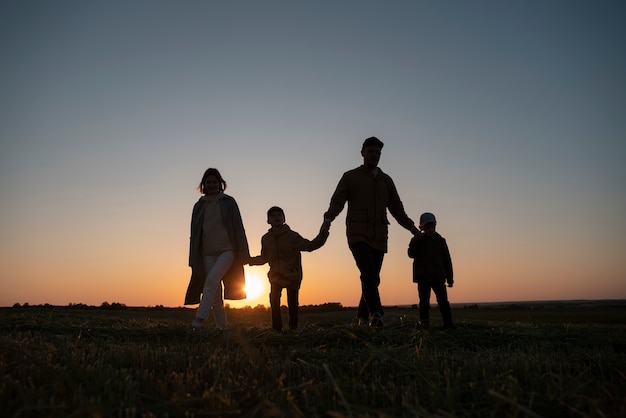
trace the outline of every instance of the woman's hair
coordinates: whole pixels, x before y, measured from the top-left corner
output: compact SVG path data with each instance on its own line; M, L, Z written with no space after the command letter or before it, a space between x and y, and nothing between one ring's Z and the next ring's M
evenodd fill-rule
M220 184L220 192L223 192L227 186L226 181L222 177L219 171L215 168L208 168L205 172L200 183L197 188L202 194L206 194L206 192L204 184L206 180L209 176L215 176Z

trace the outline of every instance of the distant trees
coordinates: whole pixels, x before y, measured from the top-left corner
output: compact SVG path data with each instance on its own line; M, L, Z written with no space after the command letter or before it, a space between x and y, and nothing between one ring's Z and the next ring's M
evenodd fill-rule
M101 304L103 305L99 306L104 309L113 310L123 310L127 308L125 304L114 302L110 304L106 301Z
M267 307L262 304L257 304L254 308L249 305L239 308L232 308L229 304L225 304L225 308L228 309L239 309L247 311L259 311L264 312L269 310L269 307Z
M306 305L300 306L300 312L331 312L340 310L344 309L341 303L335 302L329 302L324 304L316 305Z
M71 303L66 307L73 309L90 309L99 308L111 310L122 310L127 308L126 304L116 302L110 303L104 301L99 307L87 305L83 303ZM54 308L55 306L48 303L37 305L31 305L28 303L19 304L21 303L16 303L11 307L16 308L26 308L30 307L37 308Z
M317 305L304 305L300 306L300 312L330 312L339 311L350 308L344 308L340 302L328 302ZM89 305L82 303L70 303L66 306L71 309L102 309L115 311L116 310L124 310L128 308L126 304L117 302L110 303L106 301L99 306ZM31 307L36 308L55 308L55 306L47 303L42 305L31 305L27 303L15 303L12 308L27 308ZM246 306L239 309L262 312L269 311L269 308L262 304L259 304L254 307ZM144 307L147 309L160 310L170 309L162 305ZM233 309L227 303L225 308ZM190 309L192 308L180 307L178 309ZM280 307L283 308L287 309L286 305Z
M341 303L335 302L330 302L317 305L303 305L299 306L300 312L330 312L339 311L345 309ZM270 308L262 304L259 304L254 307L247 305L241 308L232 308L227 304L224 306L228 309L239 309L247 311L257 311L262 312L269 311ZM281 305L281 309L287 310L289 308L285 305Z

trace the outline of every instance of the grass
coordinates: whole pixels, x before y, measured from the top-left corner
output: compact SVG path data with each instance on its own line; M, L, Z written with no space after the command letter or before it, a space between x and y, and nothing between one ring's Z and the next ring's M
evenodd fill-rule
M388 308L386 328L377 331L353 324L354 309L322 310L302 309L300 331L283 336L269 329L269 311L260 308L228 310L231 329L224 333L209 326L196 332L188 327L196 311L189 309L128 308L118 309L55 307L51 306L0 308L0 415L11 417L335 417L537 417L541 416L604 417L626 416L626 308L622 305L615 307L579 307L531 309L524 307L493 309L455 309L452 314L458 326L456 330L420 329L415 309Z

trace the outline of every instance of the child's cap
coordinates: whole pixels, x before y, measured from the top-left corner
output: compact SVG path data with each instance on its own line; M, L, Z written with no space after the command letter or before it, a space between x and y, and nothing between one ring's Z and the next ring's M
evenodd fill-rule
M273 212L278 212L284 217L285 215L283 209L277 206L272 206L267 212L268 219Z
M423 213L420 217L420 226L423 226L429 223L436 223L436 219L434 214L427 212L425 213Z
M372 137L367 138L364 142L362 146L362 150L366 147L372 145L374 145L382 149L384 145L384 143L376 137L372 136Z

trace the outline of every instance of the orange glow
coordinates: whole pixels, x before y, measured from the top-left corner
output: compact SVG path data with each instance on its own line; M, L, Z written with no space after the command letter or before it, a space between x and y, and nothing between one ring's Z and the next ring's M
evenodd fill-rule
M261 279L258 274L254 273L250 273L246 275L246 283L245 287L248 300L254 300L265 295L267 292L267 287L266 280Z
M242 300L224 300L225 304L233 308L240 308L248 306L253 307L260 305L269 306L269 282L267 278L268 265L262 266L244 266L246 281L246 288L247 298Z

